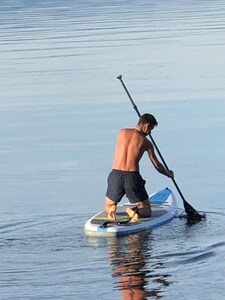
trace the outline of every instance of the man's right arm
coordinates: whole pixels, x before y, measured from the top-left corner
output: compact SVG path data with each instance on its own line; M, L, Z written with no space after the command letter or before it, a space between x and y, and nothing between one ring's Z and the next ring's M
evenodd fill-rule
M174 174L172 170L167 170L163 165L158 159L156 155L155 154L154 148L151 142L148 140L147 150L148 154L149 157L154 166L158 172L170 178L173 178L174 176Z

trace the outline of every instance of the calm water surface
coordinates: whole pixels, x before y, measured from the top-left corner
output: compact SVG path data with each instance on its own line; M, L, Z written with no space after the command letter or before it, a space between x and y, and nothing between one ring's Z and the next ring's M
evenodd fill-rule
M0 4L0 178L1 183L0 194L0 299L136 299L225 299L225 240L224 236L225 220L225 160L224 156L225 106L224 80L225 76L225 1L121 1L115 0L83 1L3 0ZM199 210L207 212L207 220L194 226L187 226L184 220L178 219L147 234L134 235L118 239L89 239L84 236L83 227L86 220L103 208L106 178L111 168L117 131L122 127L134 126L137 118L116 76L121 74L141 112L151 112L158 118L159 126L154 130L153 135L168 165L174 170L176 179L188 202ZM171 181L155 172L145 156L140 166L150 193L167 186L176 191ZM182 200L177 196L181 213L183 209Z

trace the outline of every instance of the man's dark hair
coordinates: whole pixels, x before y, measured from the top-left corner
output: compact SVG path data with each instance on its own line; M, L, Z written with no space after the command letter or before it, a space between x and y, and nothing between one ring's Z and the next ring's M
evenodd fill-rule
M150 124L152 126L157 126L158 124L158 123L154 116L148 113L146 113L142 115L139 119L138 125L139 124Z

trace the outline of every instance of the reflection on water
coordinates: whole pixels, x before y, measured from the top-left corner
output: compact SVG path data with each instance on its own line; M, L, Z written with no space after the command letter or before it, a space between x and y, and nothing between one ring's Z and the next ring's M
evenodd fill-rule
M224 1L196 1L175 1L171 2L165 1L91 1L20 1L0 1L0 47L1 59L0 72L2 102L0 106L42 105L59 103L115 101L115 85L113 81L114 77L120 73L129 74L132 80L138 80L139 92L144 100L149 101L149 92L153 93L152 99L177 99L188 98L194 99L200 94L209 97L206 91L213 91L219 98L223 92L224 59L223 50L225 42L224 37ZM101 84L104 79L104 88Z
M158 259L151 260L151 235L147 234L137 234L117 239L110 239L108 242L108 252L112 267L112 276L116 278L115 288L121 291L122 300L140 300L149 299L149 297L154 297L154 299L159 299L163 297L163 293L165 289L169 284L167 277L170 275L164 274L160 274L160 270L163 266L163 263Z

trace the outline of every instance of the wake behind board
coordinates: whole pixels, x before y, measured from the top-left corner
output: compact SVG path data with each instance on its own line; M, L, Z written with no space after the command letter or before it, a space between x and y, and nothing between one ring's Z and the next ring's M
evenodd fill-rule
M152 216L149 218L140 218L138 222L128 222L129 218L125 210L129 207L133 207L135 206L129 203L118 205L117 212L116 223L108 222L109 220L106 213L103 211L97 214L88 220L85 225L84 229L87 236L100 236L104 237L111 236L119 236L131 234L140 232L152 229L168 222L178 215L178 211L177 204L175 197L173 193L170 189L166 188L162 190L153 194L148 198L151 204L152 212Z

